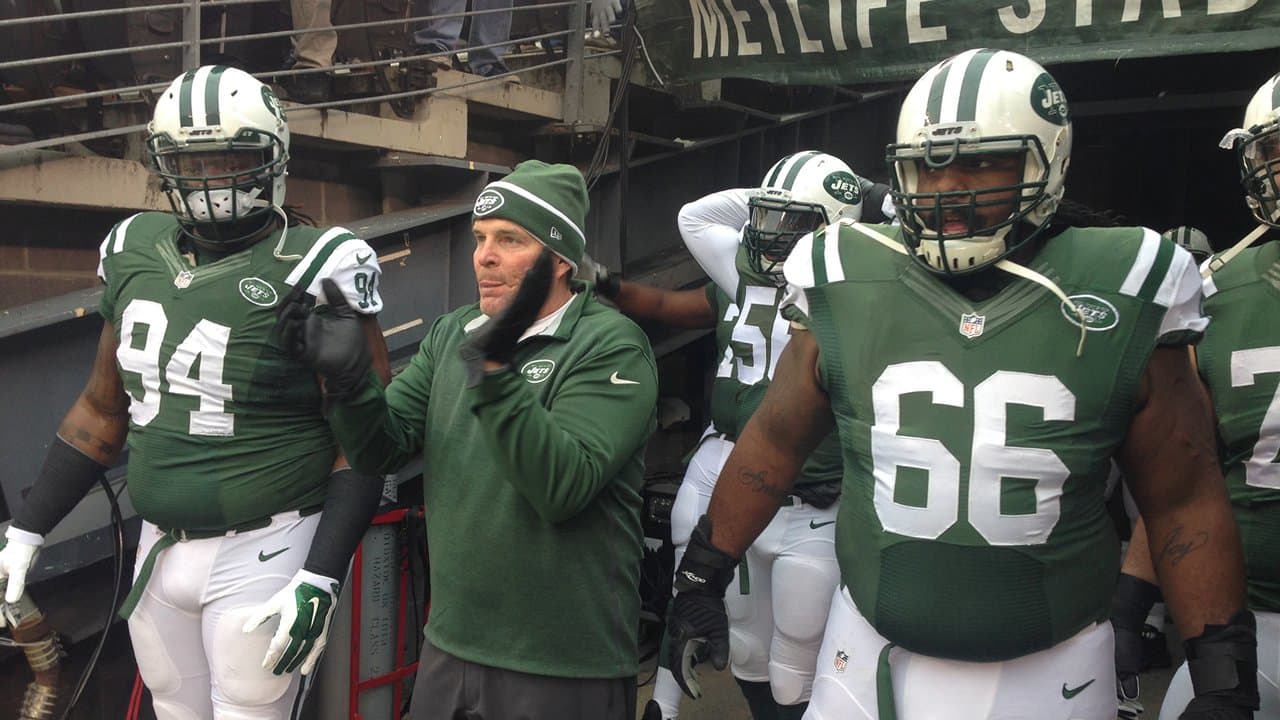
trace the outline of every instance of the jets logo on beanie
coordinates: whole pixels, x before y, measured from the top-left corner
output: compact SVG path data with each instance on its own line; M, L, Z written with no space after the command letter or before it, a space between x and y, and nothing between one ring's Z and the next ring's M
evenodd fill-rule
M571 265L576 273L585 250L585 237L582 229L589 204L585 182L577 168L566 164L548 164L534 159L521 163L502 180L489 183L477 198L473 210L474 219L502 218L518 224Z

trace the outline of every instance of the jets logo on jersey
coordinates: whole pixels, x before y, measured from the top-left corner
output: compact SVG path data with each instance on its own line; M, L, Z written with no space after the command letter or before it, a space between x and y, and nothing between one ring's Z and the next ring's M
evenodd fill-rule
M182 289L189 287L195 275L192 272L184 270L177 275L174 280L174 284L177 288Z
M1092 295L1076 295L1069 297L1079 310L1084 320L1086 331L1104 331L1112 329L1118 324L1119 316L1117 309L1108 300ZM1073 326L1080 327L1080 318L1064 303L1059 306L1063 315Z
M834 664L834 668L837 673L843 673L847 668L849 658L848 654L841 650L837 650L835 655Z
M266 281L256 277L243 278L239 283L239 291L242 296L251 303L263 307L273 307L278 301L278 296L274 288Z
M526 381L531 384L538 384L543 382L549 378L554 371L556 366L553 360L547 359L536 359L528 362L520 370L520 374L525 377Z
M960 319L959 331L965 338L974 338L982 335L985 324L985 316L974 313L963 313Z
M505 200L504 195L493 189L486 189L476 199L473 210L473 214L479 216L484 216L498 209L504 204Z

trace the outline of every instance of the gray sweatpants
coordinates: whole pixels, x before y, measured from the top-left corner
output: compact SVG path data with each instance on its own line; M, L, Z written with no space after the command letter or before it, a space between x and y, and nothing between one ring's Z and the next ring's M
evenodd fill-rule
M636 678L598 679L562 678L530 674L467 662L443 651L425 640L416 677L409 716L410 720L633 720L636 716Z

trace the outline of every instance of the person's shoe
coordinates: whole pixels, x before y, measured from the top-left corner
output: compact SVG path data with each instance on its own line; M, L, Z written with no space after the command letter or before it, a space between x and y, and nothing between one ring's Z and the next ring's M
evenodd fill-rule
M431 72L455 69L455 65L453 57L450 53L427 58L421 60L430 68ZM430 53L448 53L447 48L435 45L425 45L421 46L416 46L413 51L414 55Z
M1143 627L1142 633L1143 655L1142 669L1144 672L1149 669L1162 668L1171 668L1172 660L1168 648L1166 633L1149 624Z
M469 64L463 68L463 71L483 77L493 77L501 75L505 75L501 79L507 83L520 85L521 81L518 75L506 75L512 71L502 62L496 62L485 67L478 71L473 68Z
M664 720L660 708L655 700L650 699L645 706L644 711L640 720Z
M315 104L330 101L333 97L331 78L327 72L320 72L286 77L281 80L281 84L288 94L289 100L303 104Z

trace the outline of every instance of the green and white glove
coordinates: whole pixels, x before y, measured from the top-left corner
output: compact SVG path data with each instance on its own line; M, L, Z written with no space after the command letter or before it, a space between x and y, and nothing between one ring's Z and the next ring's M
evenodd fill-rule
M300 668L303 675L308 675L315 667L327 642L327 634L341 584L336 580L300 569L286 586L253 611L241 630L246 633L252 632L273 616L279 615L280 622L270 644L262 665L277 676Z

